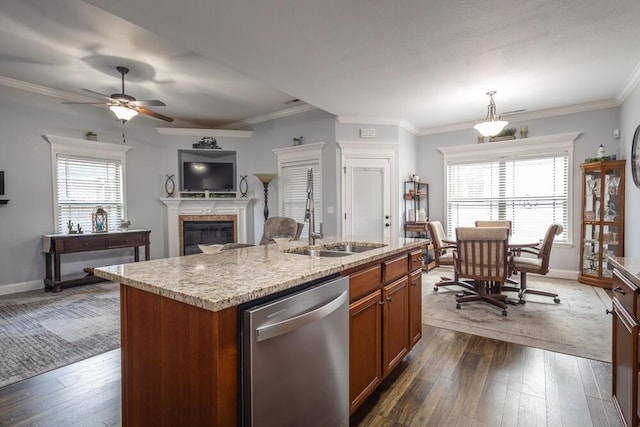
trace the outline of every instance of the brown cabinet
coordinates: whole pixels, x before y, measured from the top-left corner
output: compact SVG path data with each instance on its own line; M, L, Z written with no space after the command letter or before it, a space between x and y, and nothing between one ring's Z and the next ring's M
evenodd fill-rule
M610 288L612 281L612 267L607 261L607 255L623 256L624 251L625 171L625 160L607 161L586 163L581 165L582 171L581 248L579 281L587 284Z
M376 263L343 272L350 277L350 409L352 414L375 389L386 375L392 371L421 337L421 250L394 256Z
M637 314L638 287L621 275L618 271L614 269L613 276L613 288L614 292L613 305L613 316L612 363L613 373L612 378L613 382L612 387L614 403L623 422L628 426L637 426L639 422L638 408L638 382L639 370L638 335L640 331Z

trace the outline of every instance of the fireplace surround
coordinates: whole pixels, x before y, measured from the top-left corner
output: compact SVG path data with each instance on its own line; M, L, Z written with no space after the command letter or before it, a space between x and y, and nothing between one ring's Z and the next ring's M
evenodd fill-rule
M169 258L184 254L184 236L182 232L184 221L234 221L234 230L233 235L236 243L248 243L249 212L252 199L227 199L197 198L162 198L161 200L167 209L167 235ZM213 236L217 238L223 236ZM216 231L214 226L214 235Z

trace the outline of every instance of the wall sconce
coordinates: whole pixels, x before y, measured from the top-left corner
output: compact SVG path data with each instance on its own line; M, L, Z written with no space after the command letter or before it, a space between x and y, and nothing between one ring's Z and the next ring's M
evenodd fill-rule
M268 188L269 184L278 174L264 173L257 173L259 174L254 174L260 181L263 185L264 189L264 213L265 223L268 218L269 213L268 206Z

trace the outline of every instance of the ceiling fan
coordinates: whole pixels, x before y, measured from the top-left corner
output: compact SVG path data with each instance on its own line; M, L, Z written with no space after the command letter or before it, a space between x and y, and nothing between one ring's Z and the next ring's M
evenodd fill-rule
M118 120L125 122L139 114L144 114L154 118L168 122L172 122L174 119L151 110L145 107L152 106L165 106L166 104L158 100L137 100L132 96L125 93L124 86L124 76L129 72L129 68L122 66L117 66L117 71L121 74L122 88L121 93L116 93L108 95L93 91L89 89L80 89L96 97L105 98L105 102L62 102L66 104L82 104L107 105L111 111L115 114Z

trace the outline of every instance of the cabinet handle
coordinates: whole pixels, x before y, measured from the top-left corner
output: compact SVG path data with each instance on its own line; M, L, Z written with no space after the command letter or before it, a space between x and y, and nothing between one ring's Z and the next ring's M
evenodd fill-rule
M384 306L384 301L379 301L378 304L382 306L383 304Z
M385 299L389 302L393 301L392 300L392 297L390 296Z
M619 293L623 295L625 295L625 291L621 288L618 286L617 286L612 289L615 292Z
M606 309L606 314L608 315L613 314L613 310Z

